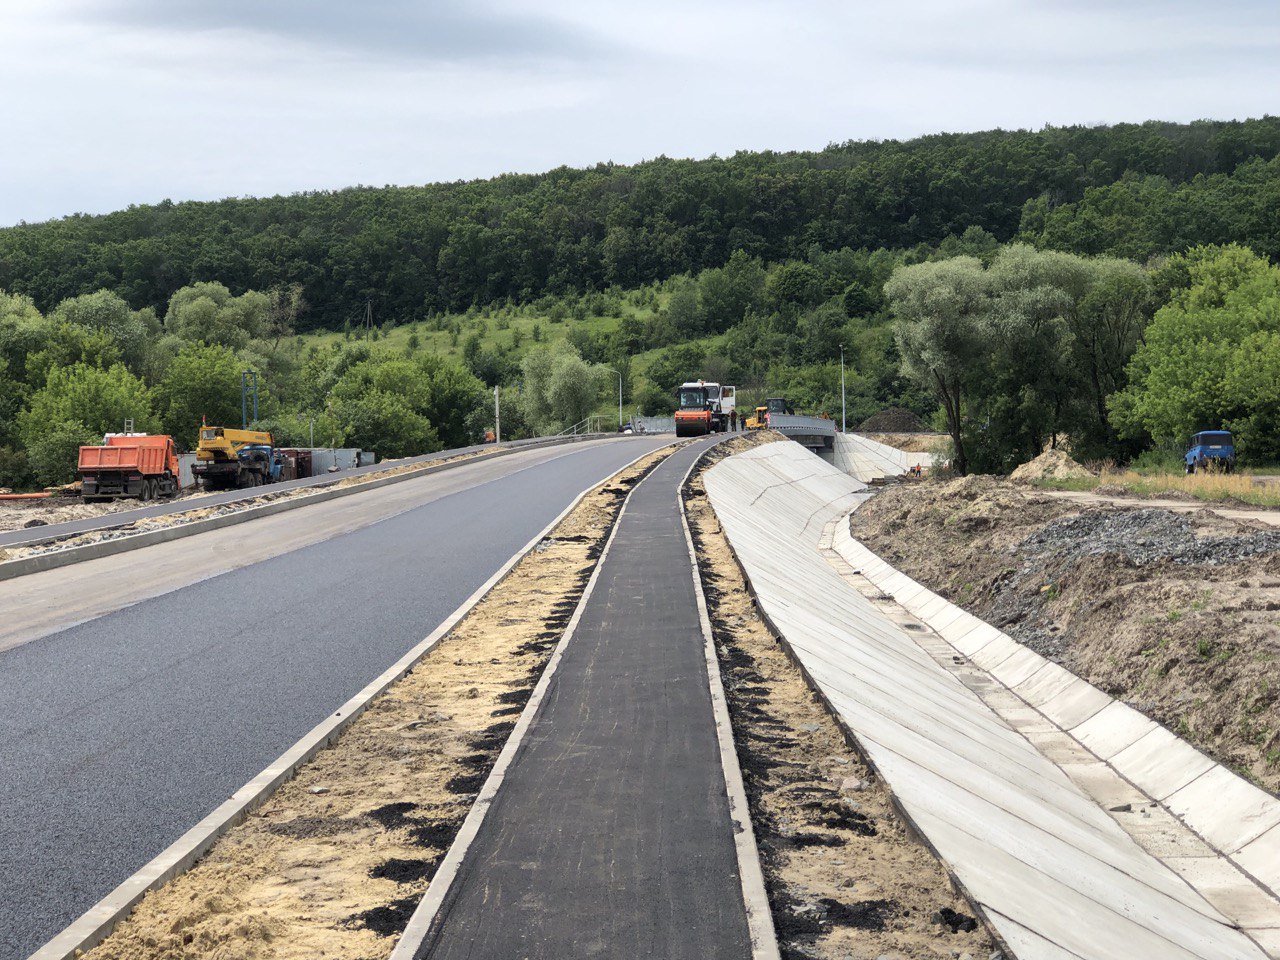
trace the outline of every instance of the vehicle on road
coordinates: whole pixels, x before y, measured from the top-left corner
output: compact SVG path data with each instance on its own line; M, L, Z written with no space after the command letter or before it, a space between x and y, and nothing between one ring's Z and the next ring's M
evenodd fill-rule
M767 424L767 416L768 410L767 406L762 405L755 408L754 415L746 420L744 426L746 430L762 430L766 428Z
M1232 433L1226 431L1203 431L1193 436L1184 458L1187 475L1212 470L1223 472L1231 472L1235 465L1235 453Z
M703 380L684 382L676 391L678 406L675 416L677 436L699 436L714 432L727 432L731 415L736 409L736 387Z
M200 428L196 463L191 467L196 480L207 489L247 488L279 481L285 462L284 452L274 447L273 437L269 432L206 426Z
M119 498L134 498L145 501L176 496L179 491L179 467L175 445L170 435L106 434L102 446L80 446L78 469L81 476L81 493L84 503L99 502Z
M676 392L678 406L674 416L677 437L703 436L720 429L720 420L717 416L718 400L713 398L712 386L702 381L681 384Z

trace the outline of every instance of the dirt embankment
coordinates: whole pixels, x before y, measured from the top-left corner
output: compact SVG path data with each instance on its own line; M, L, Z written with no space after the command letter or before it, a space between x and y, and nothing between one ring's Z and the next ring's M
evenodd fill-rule
M952 891L947 874L927 850L910 838L891 805L887 791L851 749L834 720L808 686L798 668L770 634L743 585L743 576L708 502L699 476L691 482L684 501L695 540L737 748L783 960L913 960L1000 957L986 931L970 914L968 905ZM740 439L727 445L726 453L743 447Z
M954 481L886 489L853 516L852 533L899 569L1183 736L1209 754L1274 792L1280 789L1280 531L1223 517L1206 508L1188 516L1159 508L1082 507L989 477L969 477Z
M319 753L247 820L226 834L192 870L147 897L108 939L85 955L88 960L376 960L387 957L438 867L570 619L625 496L644 473L672 451L665 448L594 491L405 677L381 694L333 745Z

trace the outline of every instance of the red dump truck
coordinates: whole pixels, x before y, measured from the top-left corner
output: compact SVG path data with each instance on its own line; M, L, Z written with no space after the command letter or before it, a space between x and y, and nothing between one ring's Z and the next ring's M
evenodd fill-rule
M81 446L79 457L79 469L82 479L82 495L84 502L97 502L119 497L146 500L174 497L179 491L179 465L172 437L166 435L110 434L105 437L103 446Z

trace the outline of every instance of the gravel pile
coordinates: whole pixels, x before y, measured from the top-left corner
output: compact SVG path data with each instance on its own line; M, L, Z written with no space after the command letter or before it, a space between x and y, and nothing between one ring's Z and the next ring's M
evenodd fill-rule
M1024 540L1018 552L1029 559L1052 558L1061 562L1114 552L1138 567L1160 562L1181 564L1220 565L1280 552L1280 531L1261 531L1246 535L1220 536L1197 536L1189 516L1160 509L1148 508L1130 511L1091 512L1051 522Z

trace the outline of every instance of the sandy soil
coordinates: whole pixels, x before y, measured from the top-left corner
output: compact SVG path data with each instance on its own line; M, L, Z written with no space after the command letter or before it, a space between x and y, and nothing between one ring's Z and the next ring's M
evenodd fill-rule
M951 439L947 434L937 433L883 433L858 431L864 436L906 452L931 453L943 453L949 449Z
M248 508L281 500L293 500L314 496L326 490L355 486L387 477L416 472L426 472L441 465L490 457L494 451L482 450L424 464L394 466L368 474L344 478L331 485L274 492L268 486L260 496L212 507L199 507L199 499L211 495L204 491L187 493L178 502L192 504L192 509L169 515L141 519L112 528L25 547L0 549L0 561L16 559L129 536L241 511ZM18 507L0 506L0 531L28 526L33 519L48 524L101 516L137 508L143 504L136 500L120 500L99 504L85 504L74 501L56 506L48 505ZM18 519L18 511L30 511L22 521Z
M320 957L347 960L379 960L388 956L460 825L571 616L624 497L643 474L672 451L661 450L595 490L408 675L380 696L334 745L320 753L245 822L226 834L192 870L149 896L107 940L85 955L93 960L309 960Z
M947 483L933 482L887 489L863 506L852 518L852 534L899 569L1178 733L1210 755L1272 791L1280 790L1280 546L1276 532L1263 524L1202 509L1186 514L1144 505L1082 504L986 477L969 477Z
M862 762L792 660L764 625L743 585L743 576L706 498L700 479L694 478L686 495L686 508L699 551L701 571L774 920L784 960L917 960L965 957L980 960L993 956L993 941L962 898L956 897L947 874L926 848L912 840L891 805L886 789ZM758 435L731 443L733 449L774 438Z
M1010 480L1016 483L1032 483L1043 480L1093 479L1094 474L1077 462L1067 453L1059 449L1049 449L1034 459L1017 467L1010 475Z

